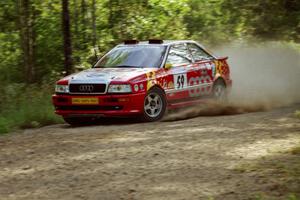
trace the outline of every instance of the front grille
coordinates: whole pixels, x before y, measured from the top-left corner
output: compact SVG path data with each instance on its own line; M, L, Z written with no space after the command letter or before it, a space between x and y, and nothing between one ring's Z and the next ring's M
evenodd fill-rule
M69 88L70 93L77 93L88 94L101 93L105 93L106 89L106 84L71 84L70 83Z
M81 105L79 106L56 106L56 110L60 110L77 111L97 111L101 110L106 111L122 110L123 108L123 106L100 106L92 105L94 106L85 105Z

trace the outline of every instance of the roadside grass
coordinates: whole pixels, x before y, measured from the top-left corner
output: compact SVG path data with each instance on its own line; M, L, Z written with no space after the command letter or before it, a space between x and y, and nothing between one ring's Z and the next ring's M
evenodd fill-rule
M296 110L294 114L295 116L296 117L300 119L300 110Z
M284 200L299 200L299 199L296 195L292 194L288 195L285 199L284 197ZM265 197L263 194L260 194L256 196L255 200L270 200L270 199Z
M54 114L54 110L51 101L51 95L53 91L52 86L29 86L17 84L7 86L5 91L2 91L1 101L0 108L0 134L7 133L17 129L30 128L34 128L52 124L60 123L63 121L59 117Z
M300 200L300 143L297 147L293 148L288 151L284 152L280 152L280 154L268 157L263 157L256 161L244 163L236 167L235 170L239 172L244 174L248 174L252 176L259 177L261 185L259 187L262 189L256 194L254 199L260 200L264 200L277 199L280 197L280 199L293 200Z

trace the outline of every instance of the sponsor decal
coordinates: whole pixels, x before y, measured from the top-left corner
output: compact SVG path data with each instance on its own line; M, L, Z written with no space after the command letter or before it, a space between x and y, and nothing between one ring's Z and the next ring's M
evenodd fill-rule
M206 75L208 76L200 77L191 77L189 80L189 85L190 87L188 91L190 97L197 97L202 95L206 95L210 93L210 87L211 89L210 82L210 76Z
M164 80L162 86L162 87L166 89L167 87L167 82L168 81Z
M72 104L75 105L83 105L81 104L95 105L99 104L99 99L97 98L72 98Z
M168 90L169 89L173 89L174 88L174 84L171 80L167 85Z
M216 67L215 63L211 63L212 69L212 76L214 77L216 74Z
M224 75L228 73L228 66L221 61L215 61L216 74Z
M211 63L205 63L205 67L209 70L213 69L212 68L212 67Z
M174 74L173 76L173 80L175 84L175 89L182 89L187 87L187 74L185 73L181 73L183 74Z
M165 77L161 77L157 79L155 80L157 80L157 84L159 84L162 88L167 89L167 78Z
M146 73L147 79L147 90L149 90L152 86L156 84L156 80L155 71L151 71L151 72Z

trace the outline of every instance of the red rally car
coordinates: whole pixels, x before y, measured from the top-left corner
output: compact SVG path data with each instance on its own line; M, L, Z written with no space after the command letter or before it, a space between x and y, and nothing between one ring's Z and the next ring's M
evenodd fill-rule
M70 75L60 80L56 84L55 93L52 98L56 114L61 115L67 123L74 125L89 120L104 116L139 116L145 121L155 121L161 119L167 109L179 108L198 103L202 101L208 97L212 97L220 99L225 98L232 83L230 76L229 66L226 61L228 57L217 57L209 52L202 46L194 41L174 41L152 40L141 42L134 40L129 40L115 47L105 55L91 68L75 74Z

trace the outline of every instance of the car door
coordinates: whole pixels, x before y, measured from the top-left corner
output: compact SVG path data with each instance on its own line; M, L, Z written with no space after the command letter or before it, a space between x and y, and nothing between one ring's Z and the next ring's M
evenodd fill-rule
M188 92L188 75L189 69L192 65L193 61L190 52L187 47L186 43L179 43L177 44L171 45L168 54L166 61L166 65L170 65L173 66L169 69L167 71L169 83L168 89L166 90L167 98L170 101L176 101L188 98L189 97Z
M193 98L196 97L201 97L206 96L210 94L213 86L213 83L215 71L214 57L207 52L195 43L188 43L187 46L192 56L194 62L190 70L191 71L189 81L188 83L189 87L189 96Z

